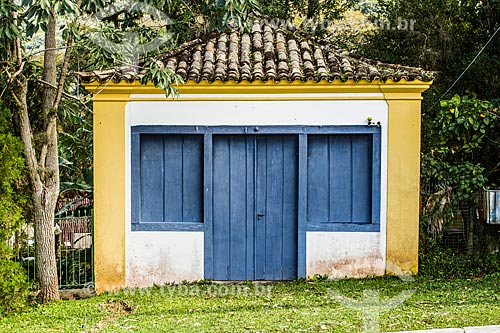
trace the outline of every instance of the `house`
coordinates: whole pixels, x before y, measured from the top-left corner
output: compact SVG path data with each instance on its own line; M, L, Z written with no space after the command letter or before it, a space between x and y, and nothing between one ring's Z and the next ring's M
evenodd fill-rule
M164 92L151 85L140 85L141 74L125 68L77 74L88 90L94 94L95 224L95 284L98 292L126 287L143 286L188 280L288 280L320 274L333 278L381 275L388 273L416 273L418 264L419 176L421 93L431 85L432 74L421 69L381 63L363 58L299 33L255 21L249 33L228 32L197 39L164 56L163 63L187 81L178 87L179 99L166 98Z

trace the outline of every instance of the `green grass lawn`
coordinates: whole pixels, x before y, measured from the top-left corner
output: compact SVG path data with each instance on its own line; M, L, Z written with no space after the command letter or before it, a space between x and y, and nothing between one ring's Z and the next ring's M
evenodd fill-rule
M207 283L128 290L87 299L72 301L60 301L44 306L35 306L22 313L0 319L0 332L191 332L364 332L364 318L380 319L380 331L391 331L500 324L500 274L495 274L478 279L462 280L431 280L420 278L410 282L405 282L393 277L356 280L324 281L320 279L262 286L246 285L216 285ZM393 309L383 309L381 304L385 304ZM368 305L362 309L360 303ZM404 304L399 304L408 297Z

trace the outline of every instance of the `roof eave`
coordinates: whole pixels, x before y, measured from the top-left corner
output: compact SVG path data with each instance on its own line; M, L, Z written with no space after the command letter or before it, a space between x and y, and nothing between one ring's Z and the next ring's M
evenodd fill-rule
M390 93L421 93L430 87L433 81L428 81L414 80L410 81L404 80L397 81L389 80L383 81L376 80L372 81L363 80L359 81L350 80L346 81L336 80L331 82L325 81L316 82L314 81L282 81L278 82L272 81L237 82L233 81L224 82L220 81L210 82L203 81L198 83L190 81L186 83L176 87L181 97L184 94L202 94L206 95L213 94L244 94L248 95L255 94L289 94L320 93L381 93L385 94ZM95 81L90 83L84 83L86 90L93 94L95 99L99 99L99 95L109 95L109 94L126 96L132 94L163 94L162 90L156 87L151 83L144 85L138 81L130 82L123 81L116 83L111 81L104 83Z

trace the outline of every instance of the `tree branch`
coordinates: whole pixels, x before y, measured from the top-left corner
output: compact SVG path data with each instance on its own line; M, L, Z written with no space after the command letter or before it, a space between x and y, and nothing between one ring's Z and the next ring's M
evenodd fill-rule
M20 64L20 68L13 74L9 74L11 73L6 68L5 72L9 79L8 80L4 88L0 94L0 100L9 86L9 85L12 81L12 80L18 76L23 73L25 63L24 61Z
M46 150L51 149L50 147L45 148L45 145L49 145L49 137L50 129L53 117L57 114L54 109L54 105L57 88L54 91L53 86L56 86L57 78L57 54L55 50L56 46L56 33L57 27L54 10L52 7L51 10L52 11L47 20L45 32L45 47L42 80L49 84L42 88L41 110L43 114L43 126L45 129L44 133L43 146L41 152L39 163L40 168L43 174L47 163L47 154ZM42 178L45 185L47 182L45 174L44 174Z
M18 36L15 40L14 49L14 55L17 66L17 67L21 67L22 58L21 47L21 42L19 37ZM15 25L17 25L17 21L18 13L19 12L15 11L10 15L12 15L14 22Z
M62 47L48 48L40 50L31 53L26 57L29 58L35 55L40 53L44 53L46 51L50 51L66 49L67 47L68 46L64 46Z
M42 147L40 151L39 166L41 169L45 168L45 162L47 154L48 145L47 143L43 143Z
M23 74L21 76L21 80L15 79L16 88L11 90L11 95L18 108L18 114L20 126L20 133L24 148L25 157L29 172L34 192L40 190L42 186L40 178L38 162L36 158L35 150L33 147L33 136L28 113L28 109L26 100L27 90L27 81Z
M22 60L22 47L20 38L16 37L13 43L13 59L16 64L16 71L11 75L8 69L6 70L9 80L2 94L2 96L10 83L14 86L10 91L10 94L18 110L16 114L19 120L21 140L22 140L24 148L24 154L34 192L42 190L42 186L39 173L38 163L33 145L33 135L28 112L27 96L28 92L28 81L23 73L26 62ZM18 12L14 10L11 14L14 20L14 23L17 24Z
M56 92L56 95L53 108L57 111L64 91L64 87L67 75L73 44L73 38L69 37L66 48L62 66L58 84Z
M87 108L86 103L80 99L64 91L62 91L62 95L79 102L80 103ZM41 79L37 79L37 82L39 82L57 91L58 87L45 81Z
M11 75L9 73L9 78L12 79L16 77L22 73L24 69L26 63L25 61L21 61L23 62L19 63L18 68L19 68L15 73Z

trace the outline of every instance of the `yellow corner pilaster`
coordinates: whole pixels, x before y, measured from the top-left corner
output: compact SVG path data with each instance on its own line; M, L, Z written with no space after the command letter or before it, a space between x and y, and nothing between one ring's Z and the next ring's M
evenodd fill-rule
M416 274L418 270L419 215L420 154L421 102L421 92L406 93L402 92L385 92L388 105L388 178L387 209L387 225L386 229L387 241L386 256L387 264L386 273L398 275L405 274Z
M127 101L122 99L127 95L116 96L115 100L123 100L110 102L103 99L96 98L94 102L94 257L95 287L97 293L123 288L126 284L125 243L125 209L126 205L125 190L125 109Z

